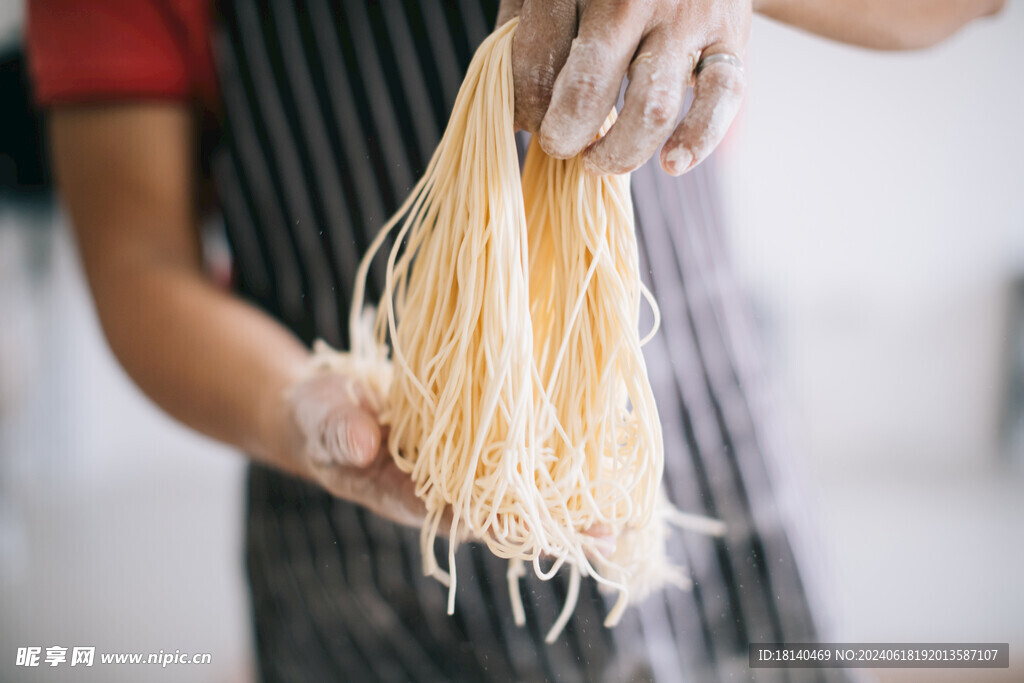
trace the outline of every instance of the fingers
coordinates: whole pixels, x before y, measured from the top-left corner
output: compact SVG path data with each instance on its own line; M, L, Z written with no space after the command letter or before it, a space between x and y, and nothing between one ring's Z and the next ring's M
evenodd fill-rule
M663 147L660 158L663 169L673 175L679 175L693 168L707 157L722 140L739 109L745 87L745 78L741 68L726 61L716 61L708 64L695 79L693 101L688 112ZM721 43L717 43L704 50L702 60L717 54L737 54L734 50Z
M375 418L364 410L357 408L345 410L339 410L336 418L327 422L324 427L325 433L335 439L331 449L335 460L340 464L358 467L364 467L372 463L378 457L381 441L380 429Z
M304 430L307 436L307 453L312 460L321 465L336 465L358 467L366 467L375 461L378 456L381 440L380 429L375 418L363 409L353 406L343 405L324 412L323 416L314 425L310 425Z
M575 0L527 0L521 3L520 24L513 39L512 59L515 107L515 124L517 128L532 132L538 129L548 107L556 77L563 67L569 54L573 38L576 34L577 13ZM499 26L505 9L504 2L499 17Z
M422 527L427 514L425 503L415 495L415 485L410 476L399 469L386 451L381 451L378 458L368 467L331 466L313 468L313 479L336 497L361 506L383 518L402 525L417 528Z
M693 105L680 124L676 124L686 89L693 50L712 38L703 55L740 53L749 32L750 4L734 1L689 8L690 12L668 11L656 3L600 0L504 0L501 10L504 22L521 3L520 25L513 42L513 59L517 127L538 132L538 141L546 153L557 158L571 158L592 144L615 103L627 68L631 75L622 113L606 135L588 149L583 159L589 172L620 174L634 169L651 157L664 140L660 162L668 173L682 174L706 158L721 141L739 108L745 84L742 70L725 61L712 61L696 80ZM575 31L578 14L577 39L568 42Z
M409 475L398 469L393 461L387 453L382 453L382 458L369 481L370 485L362 487L354 500L380 516L403 525L418 528L422 527L428 512L423 501L415 495L415 484ZM357 471L350 474L350 481L365 475Z
M607 133L584 153L585 170L598 174L621 174L633 170L650 158L671 133L681 111L688 77L689 61L680 57L691 52L672 39L668 31L659 31L644 39L630 67L629 82L625 95L624 104L616 122Z
M647 24L643 14L646 3L604 1L595 0L586 6L580 18L579 34L572 47L564 66L554 83L550 104L539 129L539 143L546 153L557 158L570 158L577 154L593 140L617 99L623 78Z
M337 465L364 467L375 461L382 441L380 429L377 419L359 400L357 388L346 378L336 375L326 374L311 378L303 382L292 391L291 400L294 418L304 442L301 446L309 459L320 465Z

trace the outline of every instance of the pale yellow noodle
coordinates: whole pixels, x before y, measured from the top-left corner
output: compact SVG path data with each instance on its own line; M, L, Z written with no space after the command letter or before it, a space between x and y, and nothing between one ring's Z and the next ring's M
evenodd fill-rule
M668 560L665 551L666 519L680 520L705 532L721 532L704 519L675 514L659 492L664 456L660 424L641 349L639 318L642 297L655 304L641 282L628 176L590 176L579 159L555 160L531 143L521 175L514 137L511 49L516 20L502 26L480 46L469 67L444 135L423 177L394 217L385 225L360 265L351 316L351 352L323 362L362 375L378 394L382 421L390 427L388 446L395 463L412 477L429 513L421 535L424 570L449 584L449 613L453 612L457 581L454 558L459 538L482 540L495 555L510 559L509 584L517 623L523 620L517 585L526 561L545 580L567 565L572 575L567 603L548 636L553 641L571 615L581 576L590 576L621 595L606 624L616 623L626 604L669 580L684 586L686 579ZM365 282L372 258L397 227L395 245L388 254L385 286L372 335L360 332ZM450 511L448 576L434 560L433 544L446 511Z

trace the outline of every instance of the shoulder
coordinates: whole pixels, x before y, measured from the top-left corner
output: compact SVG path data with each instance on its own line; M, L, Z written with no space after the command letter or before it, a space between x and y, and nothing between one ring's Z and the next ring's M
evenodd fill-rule
M209 46L210 0L29 0L27 4L27 23L26 40L36 101L43 105L154 98L212 100L214 91L213 64Z

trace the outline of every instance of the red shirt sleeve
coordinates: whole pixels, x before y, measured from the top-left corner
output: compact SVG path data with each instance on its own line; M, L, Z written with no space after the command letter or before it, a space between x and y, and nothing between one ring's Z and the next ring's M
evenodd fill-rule
M29 0L27 10L27 44L35 98L42 105L136 99L195 99L212 108L217 93L210 44L210 0Z

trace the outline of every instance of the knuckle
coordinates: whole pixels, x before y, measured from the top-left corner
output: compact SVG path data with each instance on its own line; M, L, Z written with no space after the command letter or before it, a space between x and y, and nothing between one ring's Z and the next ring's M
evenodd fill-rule
M652 98L645 104L643 114L644 128L660 129L669 125L674 118L673 113L669 108L664 100L660 98Z
M645 102L642 113L643 129L648 130L652 129L659 130L666 128L674 123L679 110L680 98L669 91L653 91Z
M578 74L574 84L572 101L578 112L584 111L595 104L603 90L604 79L596 73L585 72Z
M628 76L631 80L638 77L639 73L656 67L655 56L651 51L645 51L637 54L633 59L629 67Z
M619 30L629 23L634 22L645 12L645 6L649 3L632 0L607 0L603 4L603 10L609 27L613 30Z

